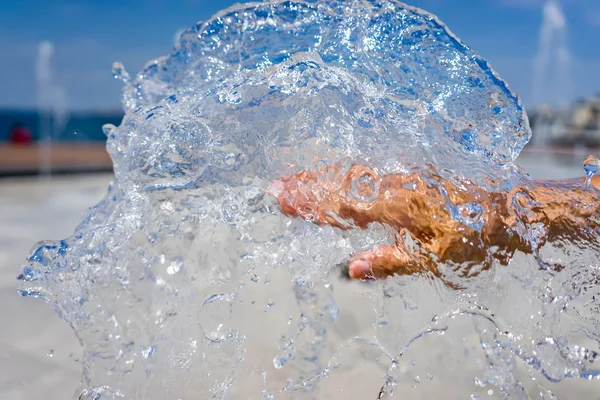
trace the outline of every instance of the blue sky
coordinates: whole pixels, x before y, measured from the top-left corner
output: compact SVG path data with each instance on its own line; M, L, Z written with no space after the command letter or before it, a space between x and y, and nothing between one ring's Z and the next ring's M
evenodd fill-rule
M13 0L0 3L0 107L21 108L33 108L36 104L35 63L37 44L42 40L52 40L56 49L54 62L58 81L66 90L70 109L113 109L119 107L120 85L110 74L113 61L121 61L132 75L137 73L148 60L169 53L175 32L209 17L217 11L234 3L228 0L215 1L205 0ZM466 43L485 57L500 74L523 98L526 105L533 104L532 88L533 66L537 52L544 0L413 0L408 3L425 9L437 15ZM600 0L561 0L568 25L568 43L572 59L572 88L570 98L592 95L600 92Z

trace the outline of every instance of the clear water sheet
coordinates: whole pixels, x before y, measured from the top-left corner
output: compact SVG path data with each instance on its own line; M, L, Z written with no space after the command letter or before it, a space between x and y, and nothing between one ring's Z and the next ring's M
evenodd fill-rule
M535 255L516 254L509 266L494 265L476 276L460 277L460 289L428 274L397 276L368 284L341 279L340 268L354 253L393 241L394 232L379 223L364 229L341 230L282 215L276 200L269 193L273 181L285 175L337 165L366 164L381 175L400 174L433 165L441 176L453 182L469 181L489 191L507 191L531 182L513 163L531 134L521 101L483 59L452 34L435 16L395 1L362 0L321 2L275 1L234 6L185 31L170 55L151 61L133 78L117 63L113 74L124 82L122 101L126 114L120 127L104 126L116 175L103 201L88 210L73 235L65 240L42 242L36 246L18 279L22 295L43 297L75 331L84 349L82 384L75 399L287 399L374 398L457 396L527 398L532 392L548 399L564 380L595 378L598 333L597 242L565 240L545 244ZM453 217L471 229L481 229L480 204L447 204ZM524 222L517 233L533 243L545 232ZM539 268L543 261L559 260L569 268L554 270Z

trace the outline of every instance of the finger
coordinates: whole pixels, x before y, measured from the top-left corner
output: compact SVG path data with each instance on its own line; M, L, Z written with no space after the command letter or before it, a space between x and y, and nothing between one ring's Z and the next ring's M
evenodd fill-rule
M296 216L320 225L328 224L343 229L351 229L353 225L338 215L341 202L338 195L339 187L331 176L303 171L299 173L283 177L279 180L273 181L267 192L277 198L282 214L290 216Z
M405 251L396 246L383 246L371 251L358 254L351 259L349 265L349 274L352 279L365 279L369 280L385 278L391 275L398 274L403 275L415 273L423 269L421 260L409 254Z
M316 188L313 184L317 180L313 177L311 177L303 171L298 174L284 177L279 180L273 181L267 192L276 198L279 204L282 214L290 216L298 216L304 219L314 221L317 217L317 211L320 201Z

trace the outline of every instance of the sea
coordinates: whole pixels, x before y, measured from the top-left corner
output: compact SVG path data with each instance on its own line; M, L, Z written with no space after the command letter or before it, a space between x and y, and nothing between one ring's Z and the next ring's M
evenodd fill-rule
M123 112L120 110L76 112L72 112L59 123L55 124L52 116L48 117L34 110L0 110L0 143L8 140L12 127L16 124L22 124L32 132L34 139L39 140L43 135L42 126L49 126L54 127L48 130L51 134L52 141L66 141L97 142L105 141L106 137L102 131L103 124L110 124L119 125L123 117ZM50 121L49 125L46 121Z

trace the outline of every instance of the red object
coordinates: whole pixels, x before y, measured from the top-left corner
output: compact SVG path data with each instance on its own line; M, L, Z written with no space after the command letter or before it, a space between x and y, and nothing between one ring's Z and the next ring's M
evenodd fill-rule
M17 126L12 129L10 136L10 143L15 144L28 144L33 142L33 138L32 134L26 127L22 126Z

